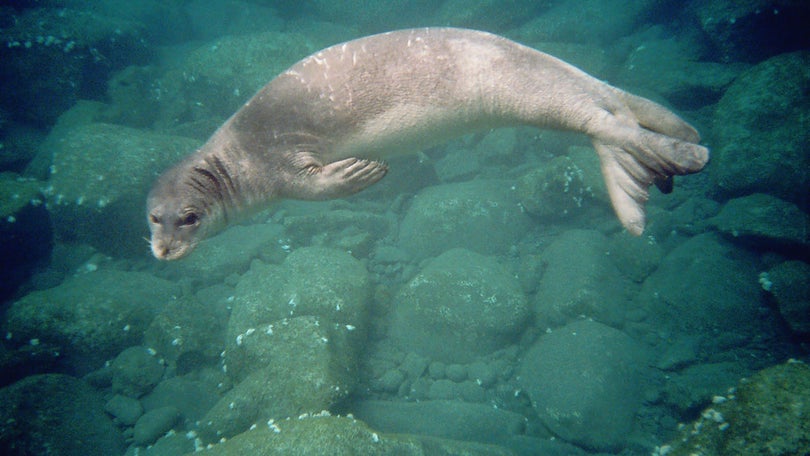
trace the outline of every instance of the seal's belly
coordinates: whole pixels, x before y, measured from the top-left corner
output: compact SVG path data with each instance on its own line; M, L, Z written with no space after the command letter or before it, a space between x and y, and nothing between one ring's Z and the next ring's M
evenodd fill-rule
M342 138L338 138L324 154L324 159L332 161L350 157L368 158L377 160L400 155L414 153L424 149L447 141L458 136L477 131L485 127L493 127L493 120L482 117L480 111L461 106L451 109L445 106L420 105L416 104L399 104L392 107L385 112L360 124Z

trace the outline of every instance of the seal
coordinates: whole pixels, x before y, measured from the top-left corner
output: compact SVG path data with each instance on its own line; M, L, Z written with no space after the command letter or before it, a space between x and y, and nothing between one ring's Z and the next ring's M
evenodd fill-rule
M356 193L380 180L386 173L385 157L412 152L479 129L523 125L580 132L589 136L599 157L612 204L620 221L631 234L641 234L645 225L645 205L653 182L665 191L671 190L672 176L699 172L710 156L695 129L663 106L615 88L552 56L487 32L450 28L425 28L388 32L338 44L307 57L273 79L228 120L196 151L159 177L147 199L147 216L151 234L151 250L157 259L172 260L186 256L204 238L224 228L230 222L283 198L318 200L342 197Z

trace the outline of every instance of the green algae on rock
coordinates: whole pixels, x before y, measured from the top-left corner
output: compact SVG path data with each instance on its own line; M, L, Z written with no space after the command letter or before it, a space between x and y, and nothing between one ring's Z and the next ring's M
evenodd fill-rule
M420 436L398 435L389 435L377 433L362 422L348 417L331 416L327 413L320 413L316 415L304 414L296 418L257 423L255 428L223 442L211 446L198 454L202 456L242 456L246 454L276 455L343 456L355 455L376 456L392 455L413 456L447 456L454 455L477 456L507 456L513 453L499 447L475 443L454 441Z
M810 403L807 399L810 395L810 368L804 363L791 360L783 364L764 369L748 379L743 379L736 390L724 395L715 396L712 405L703 411L699 418L681 429L680 435L668 444L658 448L658 454L670 456L712 455L721 456L766 454L783 456L805 454L810 445Z

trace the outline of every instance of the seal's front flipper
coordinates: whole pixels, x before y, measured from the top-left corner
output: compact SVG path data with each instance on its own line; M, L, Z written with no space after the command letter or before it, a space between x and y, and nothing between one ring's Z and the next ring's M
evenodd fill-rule
M358 192L377 182L384 177L388 169L387 164L377 161L354 158L349 158L324 165L312 163L303 168L293 180L294 190L289 193L298 199L321 200L344 197Z

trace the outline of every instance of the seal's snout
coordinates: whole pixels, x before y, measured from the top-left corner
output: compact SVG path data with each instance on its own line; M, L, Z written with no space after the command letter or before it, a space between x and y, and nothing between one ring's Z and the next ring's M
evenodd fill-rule
M196 242L187 242L174 239L166 240L160 237L153 236L150 243L151 250L155 258L159 260L171 261L180 259L186 256L193 251L196 246Z
M166 260L169 255L170 250L168 246L161 242L153 240L151 243L151 249L153 254L157 259L162 260Z

